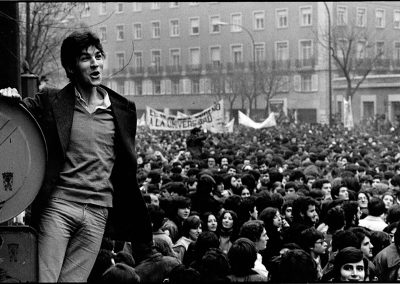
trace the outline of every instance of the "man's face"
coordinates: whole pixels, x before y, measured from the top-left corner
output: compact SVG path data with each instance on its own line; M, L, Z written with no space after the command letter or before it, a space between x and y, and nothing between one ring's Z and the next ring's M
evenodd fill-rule
M306 217L308 217L313 224L316 224L318 220L318 213L317 213L315 205L308 205L308 210L306 212Z
M104 58L100 51L94 46L91 46L86 49L82 50L81 54L78 59L77 66L75 70L73 70L74 76L78 84L84 88L99 86L102 81L102 73L104 61Z
M209 158L208 161L208 167L211 168L215 167L215 159L213 158Z
M228 159L226 158L222 158L221 161L221 166L226 165L228 165Z
M236 173L236 169L234 168L230 168L229 167L228 174L233 175L237 174Z
M321 190L322 190L325 196L331 196L331 183L324 183L322 186Z
M339 199L348 200L349 198L348 190L347 187L342 187L339 189L338 198Z

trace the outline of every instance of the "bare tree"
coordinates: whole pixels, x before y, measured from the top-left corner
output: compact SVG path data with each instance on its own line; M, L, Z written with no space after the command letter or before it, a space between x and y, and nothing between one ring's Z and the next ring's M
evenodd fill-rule
M67 2L27 2L19 4L20 10L21 52L24 72L33 73L39 75L47 75L62 68L59 63L59 52L62 40L69 33L73 30L83 26L75 19L79 19L84 7L81 3Z
M377 70L385 64L383 58L384 52L384 48L377 43L385 37L382 33L378 34L359 23L350 20L345 24L331 26L331 29L321 31L315 34L319 43L328 50L330 45L330 53L334 63L335 68L339 76L345 78L346 84L346 90L344 96L346 102L350 104L348 108L345 107L345 116L347 111L352 116L351 103L354 95L358 90L369 74ZM330 33L330 43L329 40L329 31Z
M230 72L226 75L225 79L227 90L226 94L225 92L225 97L228 99L229 103L230 114L230 118L231 120L233 116L232 114L233 106L235 102L238 98L243 98L242 96L244 92L244 90L247 84L244 83L245 79L244 78L244 71L239 69L235 69Z
M281 92L288 92L290 84L289 85L289 80L290 70L280 68L275 64L271 60L269 65L265 62L258 62L256 66L257 70L257 89L265 100L266 104L265 111L265 116L268 117L270 109L270 103L271 99Z

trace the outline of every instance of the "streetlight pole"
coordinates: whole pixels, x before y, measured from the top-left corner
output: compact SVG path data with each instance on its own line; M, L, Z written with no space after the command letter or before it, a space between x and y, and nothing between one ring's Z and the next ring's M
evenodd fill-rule
M331 44L331 24L330 11L326 3L327 2L323 2L325 6L327 12L328 18L328 46L329 44L328 51L328 77L329 83L328 81L329 95L329 126L331 127L333 123L332 120L332 78L331 53L332 49Z
M252 71L253 73L253 93L255 100L255 107L257 104L257 100L256 91L257 87L256 80L256 64L255 45L255 41L253 36L251 32L245 27L239 24L232 24L224 22L218 22L216 23L223 26L227 26L229 25L233 26L237 26L243 29L249 36L251 40L252 45L252 49L253 57L252 55L253 65ZM251 109L251 106L249 102L249 106Z

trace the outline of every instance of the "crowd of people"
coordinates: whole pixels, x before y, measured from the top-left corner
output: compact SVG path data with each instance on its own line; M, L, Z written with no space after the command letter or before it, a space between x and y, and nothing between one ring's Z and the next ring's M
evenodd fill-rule
M152 131L146 128L139 128L137 132L137 179L149 212L153 231L154 247L132 250L130 243L115 241L105 238L88 282L120 280L121 281L161 283L248 282L320 282L364 281L395 282L400 280L400 229L400 163L399 138L395 133L384 135L372 132L364 133L362 129L347 130L339 126L329 128L325 125L292 124L257 130L238 126L233 133L215 134L196 128L189 132Z

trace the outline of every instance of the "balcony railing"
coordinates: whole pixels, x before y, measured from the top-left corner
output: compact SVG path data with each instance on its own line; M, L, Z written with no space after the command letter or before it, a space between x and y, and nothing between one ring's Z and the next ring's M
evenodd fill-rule
M182 66L178 65L167 65L166 68L166 72L169 74L177 74L177 75L181 74L182 70Z
M147 67L147 71L149 75L161 75L163 71L163 67L161 66L149 66L151 67Z
M186 67L186 72L190 74L200 74L202 70L202 65L200 64L187 64Z
M315 58L309 58L307 59L296 59L296 68L314 68L316 64L316 62Z
M273 60L272 63L272 68L275 69L281 69L285 70L290 69L290 60Z
M133 75L143 75L144 73L144 67L129 67L129 73Z
M211 63L206 64L206 71L218 71L222 69L223 69L223 65L220 61L216 61Z
M237 63L228 62L226 65L227 70L230 71L234 70L243 69L245 68L245 63L243 62L235 62Z

